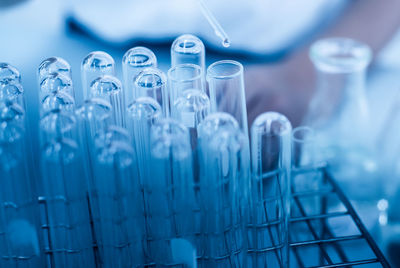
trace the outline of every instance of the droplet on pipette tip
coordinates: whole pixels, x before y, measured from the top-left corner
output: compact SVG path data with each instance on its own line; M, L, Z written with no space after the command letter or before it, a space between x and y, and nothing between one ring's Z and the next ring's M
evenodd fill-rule
M222 45L227 48L228 47L230 47L230 40L227 38L226 38L222 40Z

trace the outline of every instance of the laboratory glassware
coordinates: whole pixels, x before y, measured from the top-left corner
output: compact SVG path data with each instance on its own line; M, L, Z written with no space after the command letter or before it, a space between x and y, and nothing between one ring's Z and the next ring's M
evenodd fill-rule
M130 49L124 54L122 61L122 65L124 88L125 104L130 105L135 98L135 85L134 83L137 75L144 69L150 67L157 67L157 59L154 53L150 49L143 47L138 46Z
M93 172L93 159L95 152L95 140L99 134L107 132L108 127L111 123L112 113L112 108L110 104L106 101L102 99L98 98L92 98L85 101L83 105L77 109L75 114L76 116L78 126L80 145L82 148L84 168L87 180L91 180L94 176Z
M17 82L9 82L1 83L0 81L0 101L9 101L17 103L24 109L25 109L24 90L21 84Z
M67 93L62 91L57 91L59 92L52 92L50 93L42 99L39 108L40 112L40 116L42 116L51 110L60 109L73 113L75 109L75 102L74 98Z
M151 175L149 179L143 182L144 188L146 207L146 215L147 235L149 239L147 241L147 251L151 261L160 266L169 265L175 263L176 252L168 250L173 240L179 238L189 241L185 245L192 245L198 249L201 241L200 232L200 207L194 193L194 185L192 163L192 158L188 132L187 128L170 118L160 120L151 128L151 144L152 164ZM191 250L185 247L178 250L183 252ZM196 253L201 256L201 252Z
M329 162L331 170L351 199L368 200L379 199L382 193L378 177L377 162L372 152L371 129L369 110L365 89L365 81L366 71L372 57L371 49L366 44L347 38L327 38L315 42L310 49L310 57L317 72L317 89L304 120L304 124L314 128L316 137L316 144L318 149L317 160L325 160Z
M59 110L52 110L50 114L42 118L40 124L42 133L46 133L41 136L41 173L42 177L41 184L41 198L45 205L46 216L48 229L48 238L49 250L51 254L51 262L54 267L94 267L93 239L91 230L89 206L87 196L87 186L84 176L82 161L82 155L77 136L76 121L73 114Z
M249 205L248 199L250 168L250 161L247 138L240 129L236 120L230 115L226 113L216 113L208 116L199 126L199 139L200 191L202 203L202 233L204 237L202 246L204 251L202 261L205 267L245 267L247 250L246 219L245 215L248 211Z
M186 63L194 64L200 66L201 70L205 73L205 48L203 42L197 37L193 35L189 34L184 34L175 39L171 47L171 68L181 64L188 64Z
M158 102L149 97L140 97L135 99L127 109L126 117L128 130L133 139L133 147L137 156L139 172L141 181L149 180L150 172L152 168L151 161L151 148L150 144L151 128L156 122L162 118L162 109Z
M0 263L1 267L44 267L44 259L41 253L42 248L41 231L39 219L39 208L37 200L37 195L32 175L33 171L28 168L29 164L27 158L26 135L24 118L25 114L23 108L16 103L0 100L0 181L1 185L0 194L0 201L1 205L0 216L0 250L1 254Z
M313 166L317 165L315 157L316 152L315 135L315 131L311 128L307 126L300 126L293 129L292 134L292 165L295 167L309 166Z
M134 150L130 145L123 142L115 141L111 141L111 143L97 149L94 158L94 174L89 183L89 192L91 211L93 219L94 234L99 254L98 258L100 264L104 267L143 267L144 263L144 257L143 246L145 230L144 219L144 206L142 193Z
M90 97L90 88L93 81L99 77L104 75L108 75L115 76L115 63L113 58L108 54L102 51L95 51L88 54L84 59L81 65L81 75L83 92L83 96L85 100Z
M164 116L169 116L169 94L167 88L167 80L166 76L159 68L149 67L140 72L136 78L135 83L135 93L136 97L151 97L157 101L162 108Z
M213 112L225 112L232 115L238 122L241 130L248 136L248 130L247 115L244 83L243 70L243 66L239 62L228 60L224 60L222 61L217 61L208 67L206 77L209 87L211 107Z
M113 112L113 124L123 127L125 126L125 108L124 99L121 82L115 77L110 75L105 75L97 78L91 83L89 97L92 98L101 98L105 100L111 104Z
M39 88L39 100L42 101L47 96L51 93L55 93L60 91L68 94L73 98L75 98L75 95L73 85L71 78L61 73L52 73L47 75L46 75L40 83Z
M49 74L58 73L62 74L66 76L71 79L72 79L71 67L69 63L65 60L63 58L57 57L50 57L41 62L38 69L38 73L37 73L39 85L41 84L41 83Z
M289 267L289 251L288 228L290 213L290 208L291 156L291 139L292 129L291 124L285 116L275 112L267 112L258 116L253 123L251 129L251 153L252 167L251 190L251 206L249 229L249 255L250 267L260 267L264 266L279 267ZM277 250L269 251L265 249L271 248L276 246Z
M13 66L7 63L1 62L0 63L0 83L21 83L21 76L19 70Z
M205 93L199 90L195 89L188 89L182 93L180 97L176 100L174 105L172 109L172 113L171 117L175 119L180 122L188 128L190 135L191 146L193 151L195 151L197 147L198 131L198 127L201 122L210 114L210 103L209 99Z
M204 75L202 70L199 65L189 64L181 64L170 68L167 74L168 76L168 84L170 95L170 104L172 108L175 102L182 94L185 90L190 89L198 89L199 91L206 92L205 87L204 79Z

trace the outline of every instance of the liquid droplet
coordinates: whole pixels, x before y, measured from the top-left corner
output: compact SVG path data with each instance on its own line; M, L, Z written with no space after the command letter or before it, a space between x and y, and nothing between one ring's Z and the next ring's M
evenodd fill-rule
M222 45L227 48L228 47L230 47L230 40L226 38L226 40L225 38L222 42Z

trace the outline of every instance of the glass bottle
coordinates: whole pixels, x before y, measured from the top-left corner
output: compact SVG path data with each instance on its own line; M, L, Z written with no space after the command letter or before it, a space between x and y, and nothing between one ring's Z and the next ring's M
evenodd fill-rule
M365 87L366 71L372 57L372 51L366 44L347 38L329 38L320 40L313 44L310 50L310 58L314 65L317 75L317 90L310 104L308 113L305 118L304 124L314 128L316 136L317 160L326 160L329 164L332 172L350 198L354 200L375 200L380 194L377 176L377 165L372 153L371 125L369 121L369 110Z

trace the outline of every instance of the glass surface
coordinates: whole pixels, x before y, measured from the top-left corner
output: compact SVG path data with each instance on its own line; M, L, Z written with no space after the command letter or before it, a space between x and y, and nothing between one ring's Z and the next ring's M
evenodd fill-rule
M189 34L184 34L175 39L171 47L171 68L181 64L186 64L188 63L198 65L203 71L205 74L205 48L203 42L197 37L193 35Z
M288 228L290 213L290 203L291 163L291 140L292 128L290 123L286 117L276 112L267 112L258 116L253 123L251 129L252 176L251 183L251 201L252 207L250 215L250 224L249 249L251 253L249 256L250 267L261 267L265 266L278 267L289 267L289 251ZM272 253L266 249L275 247L279 248Z

